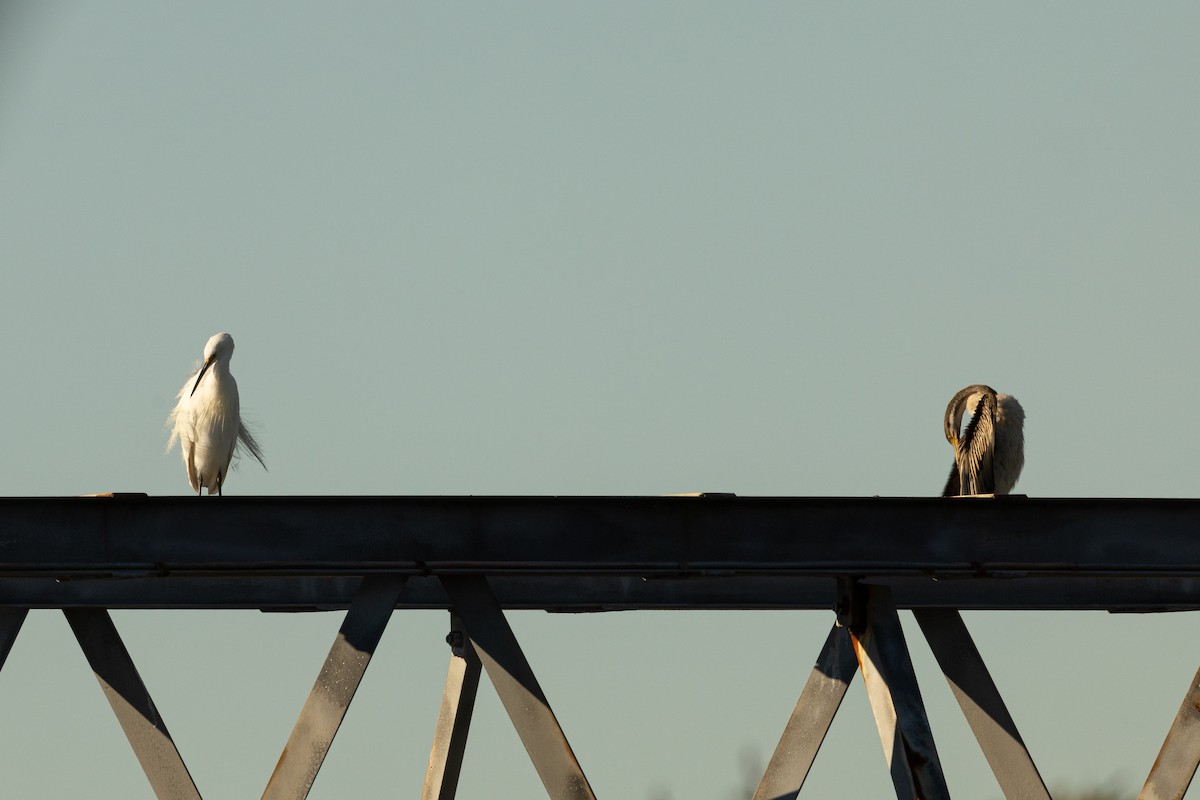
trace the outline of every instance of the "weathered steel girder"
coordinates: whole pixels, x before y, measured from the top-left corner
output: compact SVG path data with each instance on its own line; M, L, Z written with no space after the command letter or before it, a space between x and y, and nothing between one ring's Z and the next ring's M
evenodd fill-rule
M187 499L120 495L100 498L0 498L0 606L23 607L346 609L364 574L385 573L410 577L398 608L450 608L438 576L486 574L502 607L556 610L831 608L839 578L851 576L890 588L898 608L1180 610L1200 607L1200 500L867 498L607 497L230 497L211 503Z
M423 798L453 799L477 688L486 670L552 799L592 800L593 791L504 615L504 610L599 611L610 609L834 609L838 616L754 797L758 800L797 796L854 674L861 669L898 797L949 797L896 610L913 611L1006 797L1048 799L1044 784L957 610L962 609L1101 609L1142 612L1200 609L1200 500L991 499L650 497L291 497L196 499L122 495L99 498L0 498L0 667L18 635L28 608L62 608L158 797L200 797L106 610L112 608L349 609L263 797L306 798L394 608L444 608L453 613L450 662ZM1183 797L1200 761L1200 677L1197 673L1146 782L1142 800Z

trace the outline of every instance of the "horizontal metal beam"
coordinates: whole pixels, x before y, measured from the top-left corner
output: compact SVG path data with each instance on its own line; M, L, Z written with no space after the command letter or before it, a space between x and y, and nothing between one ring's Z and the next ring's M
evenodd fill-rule
M433 577L486 574L502 607L577 611L628 608L830 608L835 601L834 578L850 576L891 588L898 607L1157 610L1200 608L1200 501L995 498L507 497L233 497L212 501L173 497L118 496L95 498L0 498L0 606L148 608L346 608L361 575L386 572L414 578L399 607L449 608L449 602Z
M198 503L195 498L119 497L102 498L1 498L0 503L0 575L115 573L119 575L362 575L364 570L412 574L618 574L642 576L699 576L711 574L1005 576L1028 574L1200 576L1200 500L1030 499L1018 496L977 499L948 498L416 497L244 497Z
M622 576L542 576L504 576L488 578L502 607L507 610L535 609L568 612L635 610L828 610L836 606L836 579L777 576L716 576L701 578L645 579ZM198 578L169 576L150 578L57 581L51 578L0 578L0 607L56 608L91 607L118 609L259 609L267 611L347 610L360 578ZM1138 612L1200 610L1200 580L1165 578L1041 578L938 581L926 577L866 578L865 584L890 586L898 608L938 607L965 610L1105 610ZM450 609L450 602L436 577L412 577L398 603L398 609Z

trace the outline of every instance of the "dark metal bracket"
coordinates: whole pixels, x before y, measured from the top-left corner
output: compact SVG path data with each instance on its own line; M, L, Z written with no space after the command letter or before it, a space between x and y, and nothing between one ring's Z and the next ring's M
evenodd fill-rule
M869 586L849 577L839 582L838 616L754 796L754 800L794 800L799 793L854 674L861 669L898 799L950 797L895 606L886 586ZM1045 786L958 611L946 609L914 609L915 616L1004 793L1011 800L1051 800Z
M595 796L524 654L484 576L480 575L442 576L442 583L465 627L466 632L525 747L549 795L552 800L595 800Z
M463 760L482 666L457 614L451 614L451 629L446 641L451 647L451 656L421 800L454 800Z

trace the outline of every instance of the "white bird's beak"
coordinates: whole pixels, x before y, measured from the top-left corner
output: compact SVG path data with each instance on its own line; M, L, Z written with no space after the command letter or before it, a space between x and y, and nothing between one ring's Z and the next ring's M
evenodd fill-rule
M198 375L192 390L189 396L192 396L198 386L200 381L207 370L214 360L213 358L209 358L204 364Z

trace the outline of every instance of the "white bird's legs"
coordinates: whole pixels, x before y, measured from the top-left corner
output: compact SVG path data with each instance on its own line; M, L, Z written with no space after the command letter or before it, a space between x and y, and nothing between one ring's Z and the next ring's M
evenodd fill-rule
M225 475L219 471L215 479L216 491L219 497L223 495L222 489ZM205 483L203 476L198 476L197 498L198 497L202 496ZM209 484L209 494L211 497L213 487Z

